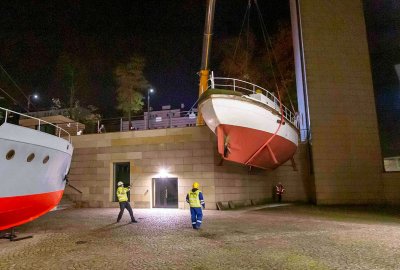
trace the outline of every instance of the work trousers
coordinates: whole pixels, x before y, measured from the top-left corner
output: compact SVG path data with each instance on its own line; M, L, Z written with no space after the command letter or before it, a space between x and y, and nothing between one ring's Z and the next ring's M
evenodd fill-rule
M190 210L191 214L191 218L193 229L200 228L200 227L202 223L202 216L203 218L202 208L200 207L191 207Z
M120 207L120 211L117 219L117 223L118 222L121 220L123 213L125 209L125 207L128 211L130 215L131 219L131 221L134 221L135 219L133 215L133 212L129 202L127 201L123 202L119 202Z

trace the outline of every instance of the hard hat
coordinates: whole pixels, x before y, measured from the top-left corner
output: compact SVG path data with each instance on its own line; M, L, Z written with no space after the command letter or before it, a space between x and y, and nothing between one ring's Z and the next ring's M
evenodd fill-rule
M193 184L193 188L199 188L199 183L198 182L194 182Z
M121 182L120 180L117 184L118 186L122 186L123 184L122 180Z

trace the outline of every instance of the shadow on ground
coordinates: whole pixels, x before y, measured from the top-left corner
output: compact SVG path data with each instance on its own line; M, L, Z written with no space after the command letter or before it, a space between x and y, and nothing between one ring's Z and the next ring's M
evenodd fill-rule
M400 269L399 257L400 253L400 213L397 209L376 207L291 205L268 205L263 207L243 209L231 211L218 211L206 210L202 229L198 231L192 229L189 212L175 209L134 209L134 213L140 222L136 224L130 224L126 213L120 224L115 222L119 209L75 209L52 212L32 222L17 228L21 235L29 233L34 235L33 239L16 242L0 240L0 269L204 269Z

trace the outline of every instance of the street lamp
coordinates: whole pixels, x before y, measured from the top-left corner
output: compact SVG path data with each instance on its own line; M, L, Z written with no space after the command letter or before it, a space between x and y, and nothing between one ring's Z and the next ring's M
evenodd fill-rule
M149 121L150 117L150 93L153 93L154 91L153 87L152 89L151 87L149 90L148 88L147 95L147 100L148 98L147 107L147 129L150 129L149 123L150 125L150 119Z
M28 113L30 110L31 99L33 96L33 99L37 99L40 97L36 94L30 94L32 95L28 95L28 101L27 105L28 109Z

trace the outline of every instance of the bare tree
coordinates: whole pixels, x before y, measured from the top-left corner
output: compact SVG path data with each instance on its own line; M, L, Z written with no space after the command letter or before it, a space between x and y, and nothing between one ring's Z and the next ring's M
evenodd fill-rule
M293 50L292 33L291 28L289 24L281 24L277 32L272 41L272 48L269 53L269 58L272 59L275 66L276 81L281 93L282 101L289 107L289 97L293 103L294 107L297 108L296 90L295 81L295 76L294 59Z
M57 63L54 84L54 88L64 89L69 92L68 102L70 113L70 117L72 117L73 111L77 100L85 100L90 90L90 84L89 80L88 69L85 63L76 56L72 54L66 52L62 52L59 57ZM92 101L88 101L84 103L88 103Z
M293 50L291 32L291 28L289 24L282 24L275 35L271 39L271 43L265 44L257 40L253 34L251 33L242 40L233 39L226 39L217 41L217 51L216 53L220 63L219 70L224 76L237 78L249 81L265 87L270 91L275 92L279 89L282 101L288 106L290 106L289 96L296 102L295 76Z
M217 42L217 53L221 60L219 68L222 72L224 76L237 78L249 81L256 82L260 75L260 69L255 65L256 59L253 58L256 56L255 51L256 42L255 37L251 32L247 37L239 39L233 38L227 38Z

